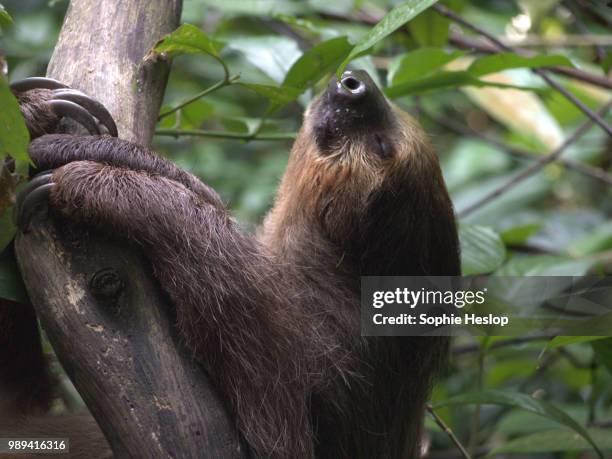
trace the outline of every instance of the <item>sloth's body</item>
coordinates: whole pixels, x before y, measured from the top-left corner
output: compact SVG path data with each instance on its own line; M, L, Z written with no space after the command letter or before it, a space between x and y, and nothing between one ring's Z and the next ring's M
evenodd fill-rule
M387 102L365 73L345 73L342 84L334 83L308 109L274 205L257 238L240 232L213 190L140 146L108 137L44 136L32 142L29 153L40 170L56 169L49 178L51 209L63 218L125 236L148 256L156 276L176 308L177 326L183 341L207 371L228 404L238 428L257 457L290 458L417 458L424 405L434 374L446 355L446 338L365 338L360 336L360 275L455 275L459 273L458 244L453 213L436 158L423 132L409 116Z

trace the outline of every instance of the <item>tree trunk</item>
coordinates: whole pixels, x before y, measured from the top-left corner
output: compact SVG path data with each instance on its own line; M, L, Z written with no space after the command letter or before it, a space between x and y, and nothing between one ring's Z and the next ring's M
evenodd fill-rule
M193 457L236 458L246 456L232 422L203 371L182 348L174 330L173 309L153 279L149 267L141 255L131 249L79 228L62 227L50 221L35 227L29 234L19 234L16 240L16 253L30 298L60 360L118 457ZM102 102L115 118L121 137L146 145L150 144L169 69L164 62L141 62L146 53L161 37L178 26L181 0L72 0L59 39L48 68L48 75L86 93Z

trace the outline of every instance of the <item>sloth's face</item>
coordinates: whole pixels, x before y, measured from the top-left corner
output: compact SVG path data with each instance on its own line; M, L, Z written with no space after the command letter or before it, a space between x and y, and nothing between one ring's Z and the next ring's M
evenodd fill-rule
M396 148L394 144L398 127L391 105L365 71L345 71L340 80L332 78L327 89L313 103L305 116L307 127L312 133L321 156L339 159L350 159L344 157L365 153L373 156L372 160L389 158L394 155Z
M416 122L406 113L388 101L367 73L363 70L345 71L340 80L332 79L327 88L308 108L304 117L304 124L295 148L297 156L303 156L306 161L323 163L327 168L342 170L346 173L348 168L353 172L348 175L365 174L375 181L381 180L412 162L420 162L419 151L428 146L425 136ZM300 152L300 146L308 145L307 152Z
M302 128L293 148L280 193L283 198L278 204L288 206L293 213L317 218L328 234L347 234L345 226L358 227L374 206L384 201L390 214L409 206L412 199L418 199L413 190L435 193L441 182L436 156L420 126L405 112L388 101L365 71L346 71L339 82L334 77L328 87L306 110Z

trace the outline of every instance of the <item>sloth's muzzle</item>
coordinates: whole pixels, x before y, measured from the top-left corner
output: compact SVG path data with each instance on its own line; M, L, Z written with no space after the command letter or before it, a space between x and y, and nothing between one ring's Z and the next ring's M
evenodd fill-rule
M383 131L390 124L391 110L389 104L368 73L362 70L351 70L344 72L339 80L333 77L326 90L313 106L314 118L318 121L315 125L315 132L317 143L322 151L332 151L337 142L344 142L348 139L356 140L364 136Z
M339 80L332 78L326 92L326 101L332 105L368 109L383 110L387 108L387 104L383 95L366 71L360 70L350 70L344 72Z

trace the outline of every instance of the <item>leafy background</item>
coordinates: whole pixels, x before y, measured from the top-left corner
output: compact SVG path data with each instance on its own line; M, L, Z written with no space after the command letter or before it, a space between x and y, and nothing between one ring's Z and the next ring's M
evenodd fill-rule
M218 191L247 229L252 230L269 208L305 106L335 72L347 65L368 70L391 99L418 118L433 139L460 222L464 274L492 273L502 275L582 275L588 273L610 273L612 267L612 188L609 174L612 163L612 140L599 126L591 126L574 141L573 134L588 117L530 69L551 66L580 70L579 79L549 72L554 81L592 110L598 110L611 99L610 82L612 9L600 0L451 0L441 4L509 45L529 52L476 53L468 41L481 38L428 7L435 1L352 0L322 1L223 0L185 0L182 27L155 48L175 58L154 144L157 151L201 177ZM542 338L530 339L461 339L454 342L452 365L433 392L431 416L427 419L427 458L463 457L452 436L474 457L579 458L612 456L612 340L600 337ZM0 69L9 69L10 81L44 73L68 3L61 1L5 1L0 10ZM27 167L27 136L5 79L0 78L0 158L9 152L16 161L16 173L0 167L0 251L11 239L14 231L10 217L14 190ZM11 258L0 255L0 297L19 299L25 295ZM81 402L64 376L64 393L55 411L76 409ZM541 159L558 150L569 137L573 141L555 158ZM515 186L503 185L521 173L527 177ZM599 84L588 84L580 75L599 78ZM495 189L499 192L487 203L480 201ZM436 420L449 427L453 435L443 432ZM492 43L478 40L480 52Z

